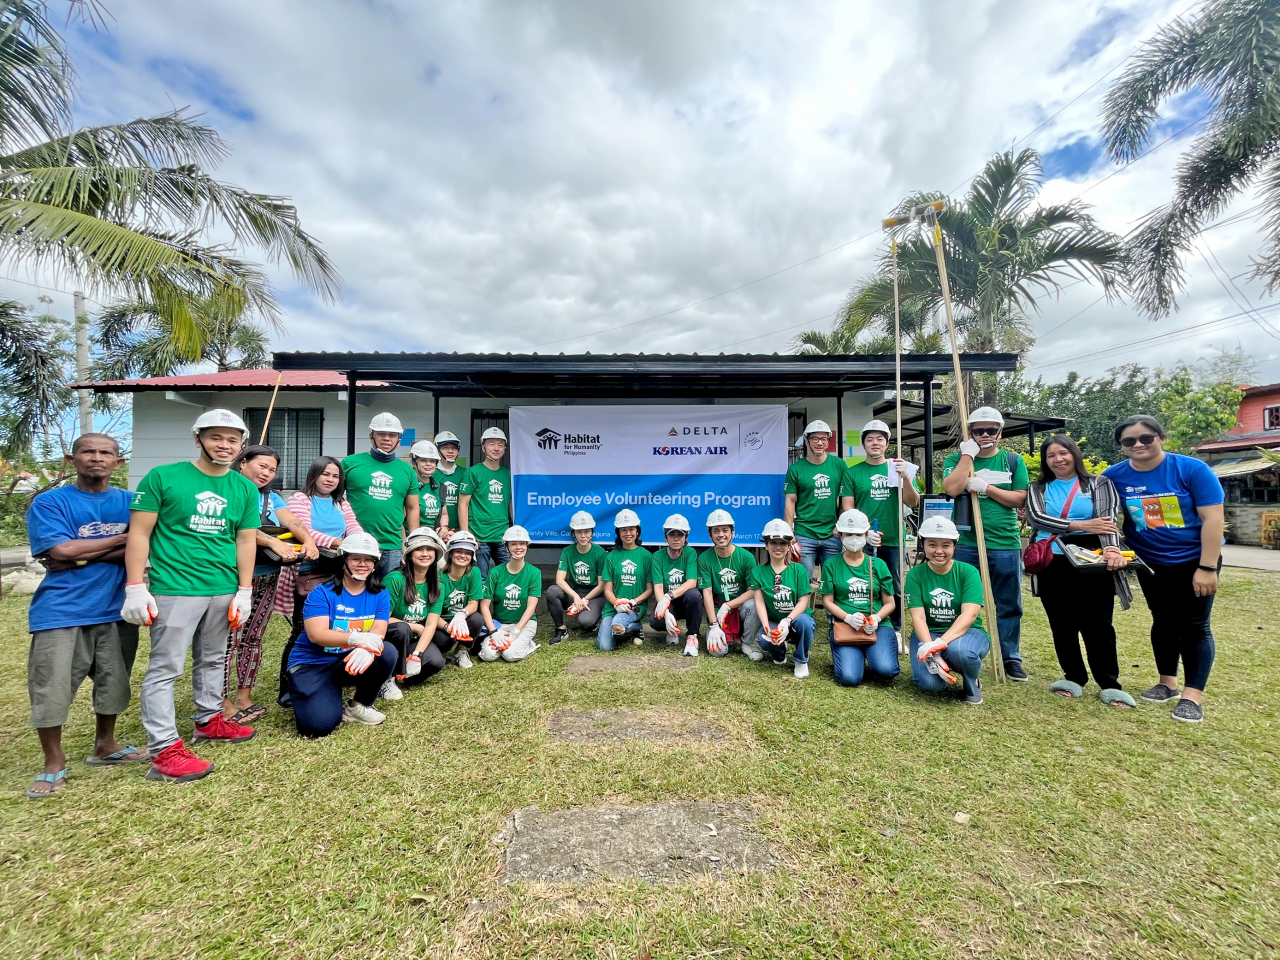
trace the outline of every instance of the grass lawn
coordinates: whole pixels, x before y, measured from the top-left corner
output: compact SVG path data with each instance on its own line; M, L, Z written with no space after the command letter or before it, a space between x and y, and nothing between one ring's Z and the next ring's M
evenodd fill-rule
M594 646L583 638L540 649L528 662L452 669L388 707L389 720L377 729L348 725L323 742L299 741L286 714L274 709L250 743L202 748L219 769L203 782L174 786L145 782L142 766L93 771L79 762L92 744L87 684L68 730L69 776L61 796L36 803L21 796L39 766L37 737L27 727L25 597L0 603L0 956L7 958L472 957L1275 957L1280 951L1280 776L1276 671L1280 575L1229 569L1214 617L1219 651L1203 725L1171 722L1170 707L1147 704L1128 712L1102 706L1092 685L1083 701L1067 702L1046 691L1057 669L1039 602L1028 598L1023 645L1032 683L986 686L983 708L924 698L902 677L891 687L841 689L830 678L829 650L818 643L809 680L736 656L724 663L703 656L693 671L568 676L563 667ZM502 884L499 833L513 810L732 797L752 804L779 870L667 885L603 880L576 888ZM681 716L705 716L732 732L722 742L646 741L579 745L547 742L548 714L565 707L665 706ZM1135 693L1155 681L1142 600L1119 622L1123 681ZM271 703L284 623L277 617L269 638L261 701ZM144 743L135 701L121 721L121 742Z

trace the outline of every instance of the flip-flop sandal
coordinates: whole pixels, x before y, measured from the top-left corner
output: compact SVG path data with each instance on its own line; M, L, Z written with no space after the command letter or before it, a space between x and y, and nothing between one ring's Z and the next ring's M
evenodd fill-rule
M65 767L54 774L43 772L36 775L31 788L26 791L26 797L35 800L44 799L58 794L62 789L66 771ZM51 789L47 792L40 792L34 791L34 783L46 782L52 785Z
M254 704L238 711L230 717L230 721L244 725L250 724L264 717L268 712L268 708L261 705Z
M147 761L151 758L147 753L134 746L130 745L101 758L92 755L85 757L84 764L93 767L124 765ZM141 753L141 756L131 757L133 753Z
M1113 689L1108 689L1101 692L1100 696L1101 702L1109 706L1123 709L1128 708L1136 708L1136 702L1130 694L1121 690Z
M1053 682L1049 687L1050 691L1067 698L1076 699L1083 697L1083 688L1078 684L1064 678Z

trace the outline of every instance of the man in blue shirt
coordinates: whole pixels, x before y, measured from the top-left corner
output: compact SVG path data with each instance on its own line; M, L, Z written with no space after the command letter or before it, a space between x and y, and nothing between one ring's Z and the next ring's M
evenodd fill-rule
M35 496L26 517L31 552L48 570L29 607L29 628L32 635L28 671L32 726L38 730L46 765L26 794L33 799L54 795L62 788L67 759L62 749L62 730L79 686L87 676L93 676L93 705L96 716L95 746L85 763L100 767L148 760L147 751L121 745L114 739L116 718L130 702L130 676L138 644L138 628L120 619L125 577L123 558L129 518L130 493L110 486L110 476L121 460L117 442L105 434L84 434L77 438L67 458L76 471L76 482Z

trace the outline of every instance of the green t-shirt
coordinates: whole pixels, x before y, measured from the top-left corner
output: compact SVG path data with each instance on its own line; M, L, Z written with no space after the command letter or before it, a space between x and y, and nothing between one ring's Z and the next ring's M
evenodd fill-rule
M414 603L406 605L404 573L400 571L394 571L385 578L384 584L389 594L391 616L395 619L411 623L423 623L431 613L441 614L444 596L443 589L434 604L429 604L426 599L427 587L425 583L416 585L418 596Z
M448 526L454 530L458 529L458 502L460 485L466 474L466 468L456 467L452 474L446 474L438 466L434 476L438 483L443 505L447 511L448 521Z
M342 462L347 488L347 498L362 529L376 538L382 550L399 550L403 548L404 506L406 498L418 493L418 482L416 474L407 462L397 459L384 463L375 459L369 452L348 455Z
M784 493L797 495L794 533L798 536L820 539L831 537L839 512L839 495L847 466L841 458L828 454L821 464L813 465L805 456L791 464L785 476Z
M662 584L665 592L669 593L690 580L698 580L698 557L696 551L687 544L682 550L678 558L672 559L666 546L659 548L651 557L651 581L655 584Z
M888 462L873 466L864 461L847 468L840 492L841 497L853 497L855 508L865 513L872 524L872 529L878 529L883 536L882 545L894 547L899 545L898 490L888 481Z
M998 503L990 497L978 497L987 549L1021 550L1020 526L1015 509ZM1010 461L1014 463L1011 483L996 484L1002 490L1026 490L1029 486L1029 478L1025 464L1021 457L998 449L994 456L977 458L974 463L974 472L978 473L985 469L1000 472L1009 472ZM943 467L943 478L947 477L955 468L960 458L959 452L952 452L945 457ZM976 546L975 530L961 530L959 542L971 546Z
M711 547L700 555L698 563L698 590L711 588L713 600L716 606L736 598L747 589L750 575L756 564L749 550L733 544L733 550L728 558L721 559Z
M799 599L810 592L810 578L803 565L797 562L789 562L779 575L769 563L757 565L751 571L749 582L750 589L761 590L770 621L775 622L790 615Z
M837 606L847 614L859 613L870 614L881 608L880 598L885 594L894 595L892 579L889 569L883 560L865 555L862 562L855 568L846 563L843 553L827 560L822 567L821 595L832 597ZM874 576L874 597L868 597L869 576Z
M428 482L420 482L418 488L420 515L420 525L433 528L437 527L443 505L439 493L438 485L434 490Z
M535 565L525 562L518 573L512 574L505 563L492 567L484 584L484 597L492 601L491 617L497 622L505 624L517 623L524 614L528 598L541 596L541 573Z
M235 593L239 584L236 561L236 534L240 529L260 527L259 492L252 482L235 470L219 477L209 477L188 461L154 467L144 476L130 502L130 510L157 514L157 520L150 541L150 590L153 595L209 597Z
M984 596L979 571L971 565L954 560L951 569L946 575L937 575L926 562L909 569L905 582L908 608L923 608L930 631L946 632L954 622L964 603L983 604ZM982 618L980 613L972 626L982 630Z
M482 463L470 468L461 482L460 495L470 495L468 523L469 531L481 542L487 543L498 542L510 524L510 511L512 496L510 470L503 466L494 471Z
M645 547L639 546L629 550L618 548L607 554L605 564L601 576L603 581L612 583L614 595L619 599L633 599L646 591L649 587L652 556ZM606 600L603 615L610 616L616 612L615 607ZM647 604L641 604L632 609L638 616L643 617Z
M579 552L576 543L563 548L556 570L565 571L567 580L579 593L593 589L599 580L606 562L607 554L599 545L592 543L586 554Z
M442 613L450 618L459 612L464 610L471 601L482 599L484 594L482 582L478 568L472 566L460 580L452 580L443 570L440 575L442 602Z

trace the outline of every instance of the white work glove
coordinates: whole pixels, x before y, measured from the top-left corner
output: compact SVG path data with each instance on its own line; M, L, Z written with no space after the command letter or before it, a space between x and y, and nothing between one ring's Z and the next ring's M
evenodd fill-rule
M723 630L726 617L732 608L730 607L728 603L723 603L716 612L716 624Z
M469 627L465 611L458 611L450 621L447 632L450 637L456 640L470 640L470 635Z
M865 618L863 628L865 632L874 635L881 622L881 618L877 614L872 614L869 618Z
M383 647L383 639L375 634L363 631L353 630L348 635L348 645L360 647L368 650L375 655L381 654Z
M856 630L862 628L866 619L864 615L860 611L844 616L844 622Z
M664 619L671 604L671 594L664 594L655 606L654 613L655 618Z
M966 485L967 490L976 493L981 497L986 497L988 488L990 484L987 480L979 476L975 475L968 478Z
M375 654L366 648L357 646L351 648L345 658L345 671L352 676L364 673L375 659Z
M980 445L974 440L968 439L962 441L958 447L962 456L968 456L972 459L976 459L980 452Z
M913 484L920 468L915 462L898 459L894 459L893 463L900 478L905 477L907 482Z
M154 598L143 583L126 584L124 602L120 612L121 617L129 623L140 626L150 626L158 613L158 607Z
M509 631L502 631L496 633L491 637L489 642L494 649L500 652L508 650L513 643L514 637L513 633Z
M422 666L421 663L421 657L416 653L411 653L406 657L405 676L407 678L416 676L421 673Z
M240 629L248 619L252 604L252 587L239 587L233 597L228 610L228 620L232 630Z
M726 637L722 629L717 625L712 625L708 630L706 638L708 652L715 654L724 653L728 645Z
M619 599L614 604L616 613L629 613L633 612L633 601L629 599Z
M792 618L787 617L778 622L778 626L770 632L770 636L774 644L785 642L792 624Z
M671 637L677 637L679 632L678 622L672 613L668 612L663 617L667 635Z
M874 548L877 548L881 546L883 539L883 535L880 531L872 530L866 533L867 545Z
M565 613L570 616L575 616L581 613L588 607L588 603L582 599L578 599L571 604Z
M946 650L948 644L941 640L932 640L926 643L922 643L918 645L917 654L917 659L923 663L931 656L941 653Z

